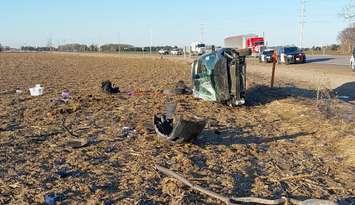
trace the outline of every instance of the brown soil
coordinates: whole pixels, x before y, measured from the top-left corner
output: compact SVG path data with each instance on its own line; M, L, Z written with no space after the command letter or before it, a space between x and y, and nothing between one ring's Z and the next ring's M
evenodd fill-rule
M317 198L350 202L354 200L355 190L354 137L355 133L354 112L352 105L335 100L329 105L315 100L315 91L304 82L296 82L279 76L277 88L271 89L266 86L269 80L268 76L257 72L248 74L248 105L234 108L196 99L191 96L165 96L161 90L173 87L178 80L190 81L190 65L183 61L147 58L135 58L108 56L55 54L0 54L0 204L28 204L43 203L46 195L55 194L57 202L73 204L96 204L100 202L107 204L219 204L219 202L192 191L175 180L162 175L153 168L157 164L167 167L181 174L195 183L227 196L255 196L271 199L286 196L298 199ZM178 102L178 114L191 114L206 118L208 122L207 128L193 143L174 145L158 138L151 128L152 115L161 111L167 102ZM111 80L124 91L134 91L133 95L122 94L110 95L101 92L99 83L104 80ZM45 95L38 97L29 97L28 88L39 83L45 85ZM70 104L61 105L54 102L65 88L71 91ZM127 136L121 133L125 126L136 130ZM15 94L16 89L23 90L23 94ZM344 109L351 113L343 114Z

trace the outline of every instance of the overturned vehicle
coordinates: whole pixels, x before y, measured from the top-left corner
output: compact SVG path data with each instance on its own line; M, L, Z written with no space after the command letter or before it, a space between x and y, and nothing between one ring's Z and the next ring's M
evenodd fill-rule
M194 96L203 99L203 100L217 102L232 106L242 105L245 103L246 91L246 56L251 54L251 49L244 49L238 50L230 48L223 48L199 57L192 65L192 74L193 92Z

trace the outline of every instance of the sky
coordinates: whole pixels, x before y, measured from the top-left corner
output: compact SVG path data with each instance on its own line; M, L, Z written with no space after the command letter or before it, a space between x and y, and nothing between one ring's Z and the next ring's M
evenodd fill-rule
M18 47L25 45L44 46L51 40L54 45L69 43L101 44L110 43L125 43L137 46L149 46L151 41L153 45L172 45L183 46L202 39L205 43L219 46L223 46L223 39L228 36L252 33L260 35L264 34L269 46L292 44L298 45L299 40L300 0L226 0L222 1L212 0L149 0L145 1L129 0L9 0L0 0L0 44ZM306 0L306 7L304 33L304 45L308 47L336 43L338 33L348 25L339 15L343 8L350 0Z

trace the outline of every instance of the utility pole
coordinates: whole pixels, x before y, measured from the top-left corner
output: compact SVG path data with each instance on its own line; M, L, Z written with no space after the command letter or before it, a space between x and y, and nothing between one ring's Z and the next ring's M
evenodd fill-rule
M153 33L152 28L150 28L150 55L152 55L152 45L153 43L152 40L153 42L152 37L152 31Z
M303 48L304 32L305 16L306 9L305 8L306 1L304 0L300 0L301 5L300 14L300 23L299 21L300 26L299 41L299 46L301 50Z
M200 29L200 34L201 42L204 43L204 24L203 23L199 26L201 26Z
M121 35L119 31L118 34L118 44L119 50L119 54L121 54Z
M49 49L49 51L52 51L53 43L52 36L50 36L47 42L47 46Z

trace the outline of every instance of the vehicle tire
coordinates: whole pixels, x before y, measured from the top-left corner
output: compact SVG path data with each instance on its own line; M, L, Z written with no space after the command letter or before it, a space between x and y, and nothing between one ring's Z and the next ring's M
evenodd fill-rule
M288 65L291 63L289 61L286 57L285 59L285 64Z

